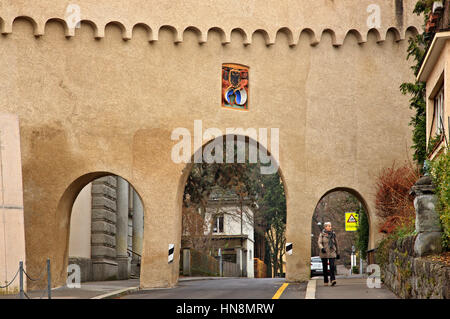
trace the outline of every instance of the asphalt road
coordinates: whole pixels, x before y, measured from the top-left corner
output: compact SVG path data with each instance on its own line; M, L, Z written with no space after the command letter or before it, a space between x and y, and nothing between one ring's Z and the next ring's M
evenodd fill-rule
M272 299L285 282L284 278L262 278L258 279L240 278L224 278L222 279L196 280L179 282L177 287L169 289L159 289L143 290L121 297L121 299ZM285 288L278 299L304 299L306 290L307 283L289 283Z

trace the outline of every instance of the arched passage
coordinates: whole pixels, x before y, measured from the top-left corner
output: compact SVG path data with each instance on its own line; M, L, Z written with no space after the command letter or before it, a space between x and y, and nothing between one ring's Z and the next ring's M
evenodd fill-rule
M359 258L365 262L369 242L370 220L367 203L360 193L351 188L342 187L338 187L329 190L323 195L317 203L312 216L311 229L311 276L322 274L322 270L317 268L319 257L319 249L318 238L325 222L331 222L333 230L336 234L338 240L340 260L336 260L338 274L345 275L349 273L352 266L356 266L360 272L360 267ZM359 227L353 226L354 217L359 218ZM352 254L356 254L358 259L358 263L352 258ZM348 219L351 223L346 223Z
M61 226L65 246L63 255L53 257L62 259L60 269L56 269L57 277L61 284L65 284L68 268L71 275L69 279L71 283L78 281L97 281L136 278L140 277L140 266L143 247L144 211L143 201L131 183L119 176L108 172L97 172L84 175L78 178L68 187L59 201L57 213L62 215L64 222ZM80 272L76 274L72 272Z
M179 259L185 266L187 249L191 255L199 246L213 265L214 258L230 267L236 267L237 272L222 270L222 276L263 277L285 276L286 272L285 246L286 242L286 202L287 192L283 177L276 158L261 144L251 136L230 134L221 136L206 143L194 153L189 164L185 167L180 184L182 192L179 197L183 219L181 234L181 248L185 249L184 258ZM270 166L276 167L272 173L261 168L260 163L251 154L253 146L258 149L258 160L265 155L269 158ZM203 156L208 157L208 153L216 155L218 151L222 152L218 159L222 158L223 162L217 161L205 163ZM271 205L269 205L268 192L272 192ZM240 146L245 148L239 161ZM269 271L259 269L264 263ZM192 196L198 201L193 204ZM281 225L274 222L277 218ZM230 147L233 154L229 155ZM255 263L260 266L254 268ZM183 272L187 276L185 268Z

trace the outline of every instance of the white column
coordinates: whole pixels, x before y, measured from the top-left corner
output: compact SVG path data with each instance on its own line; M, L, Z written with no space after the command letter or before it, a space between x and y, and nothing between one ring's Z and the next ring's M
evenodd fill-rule
M141 201L136 191L133 191L133 215L132 219L133 221L133 231L132 248L133 252L138 253L136 254L142 255L143 247L143 237L144 215L143 206ZM138 261L138 256L133 253L133 261Z
M128 239L128 219L129 207L128 190L129 186L127 181L120 177L117 177L117 208L116 231L116 247L118 267L118 276L120 280L128 279L128 256L127 251L128 245L127 241Z

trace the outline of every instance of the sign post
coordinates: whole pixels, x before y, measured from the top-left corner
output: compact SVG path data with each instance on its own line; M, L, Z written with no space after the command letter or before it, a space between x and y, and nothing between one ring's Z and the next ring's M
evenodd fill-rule
M223 261L222 256L221 249L220 247L218 251L219 261L219 276L222 277L223 275Z

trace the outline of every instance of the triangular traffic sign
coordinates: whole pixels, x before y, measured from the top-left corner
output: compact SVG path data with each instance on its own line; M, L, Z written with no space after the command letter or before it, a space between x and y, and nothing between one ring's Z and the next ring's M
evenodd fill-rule
M347 222L348 223L357 223L357 221L353 215L354 214L351 214L348 219Z

